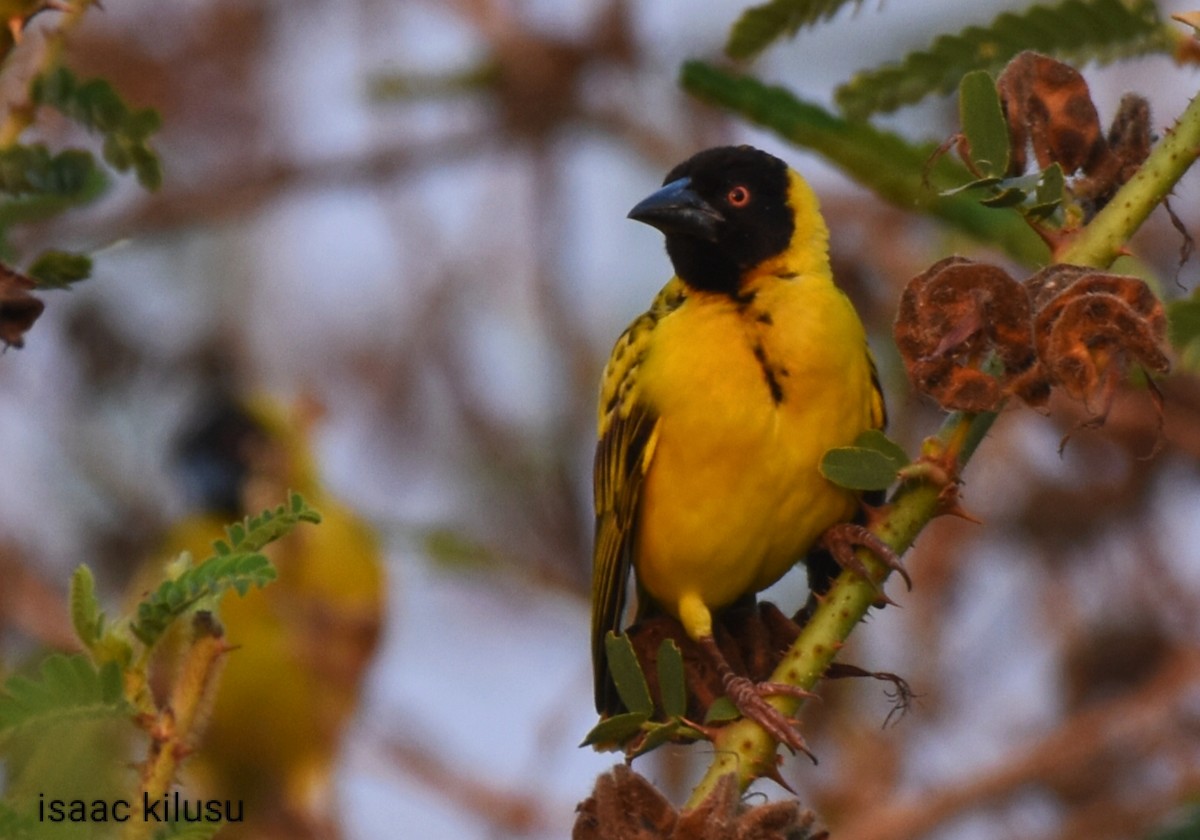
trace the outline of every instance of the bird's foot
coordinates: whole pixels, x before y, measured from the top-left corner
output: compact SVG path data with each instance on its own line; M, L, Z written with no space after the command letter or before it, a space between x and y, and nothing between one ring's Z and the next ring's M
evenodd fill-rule
M826 530L819 542L832 556L842 568L852 571L879 588L879 584L854 553L857 548L864 548L870 551L888 568L896 572L903 578L908 589L912 588L911 577L894 550L864 525L850 522L835 525ZM885 595L881 594L881 598L886 603L894 603Z
M816 759L795 727L796 723L766 701L767 696L785 695L801 699L815 697L812 693L788 684L769 682L756 683L745 677L729 673L724 676L723 684L727 696L743 717L753 720L773 738L795 752L802 752L816 763Z
M797 686L774 682L756 682L733 671L711 635L696 640L698 645L715 667L725 694L742 716L756 722L775 740L785 745L793 752L803 752L815 762L815 758L795 727L796 722L767 702L766 697L784 695L802 700L812 698L813 694Z

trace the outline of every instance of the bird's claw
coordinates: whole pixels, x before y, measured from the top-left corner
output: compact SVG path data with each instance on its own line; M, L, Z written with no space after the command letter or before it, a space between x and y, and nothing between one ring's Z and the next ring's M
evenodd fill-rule
M765 701L765 696L786 695L804 699L814 697L812 693L794 686L773 682L756 683L745 677L728 673L724 681L726 695L744 717L754 721L778 742L785 745L793 752L802 752L816 764L816 759L795 727L796 722Z
M912 590L912 579L896 552L879 537L863 525L850 522L833 525L821 536L821 544L826 548L841 567L852 571L879 588L878 583L855 554L855 548L865 548L870 551L886 566L901 575L908 589ZM894 603L881 590L880 594L885 603Z

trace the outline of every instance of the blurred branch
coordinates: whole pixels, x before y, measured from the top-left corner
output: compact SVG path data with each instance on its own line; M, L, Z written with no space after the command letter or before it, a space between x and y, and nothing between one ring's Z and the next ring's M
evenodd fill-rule
M463 768L454 767L446 762L435 752L413 744L391 739L383 743L383 749L394 765L432 791L493 828L506 834L520 836L546 832L550 821L545 806L538 792L530 793L500 787L466 773Z
M0 590L0 632L11 629L22 633L39 645L62 651L80 651L81 645L62 606L64 595L31 571L26 562L14 546L0 545L0 578L4 583Z
M1061 780L1096 778L1098 767L1122 767L1132 773L1146 772L1163 757L1154 748L1175 742L1185 756L1199 720L1188 709L1188 699L1200 686L1200 652L1190 649L1177 651L1138 691L1081 712L1061 724L1055 731L1038 737L1034 745L1014 754L1000 766L958 783L944 783L917 798L883 803L878 807L856 815L837 828L838 840L911 840L922 837L967 812L988 805L996 806L1031 785L1056 786ZM1096 799L1110 800L1113 792L1103 789L1096 792ZM1160 818L1161 810L1147 816ZM1136 809L1138 803L1129 803L1129 809ZM1151 826L1142 822L1142 830Z
M144 235L175 231L181 228L233 222L250 215L292 190L355 186L379 187L413 171L469 158L480 153L481 143L478 132L472 131L417 144L406 144L379 149L367 155L357 154L311 162L276 160L227 162L214 173L185 189L169 184L157 193L146 196L121 215L103 217L98 231L96 219L63 219L54 221L56 236L76 225L90 235L105 239L114 237L116 232L138 231Z

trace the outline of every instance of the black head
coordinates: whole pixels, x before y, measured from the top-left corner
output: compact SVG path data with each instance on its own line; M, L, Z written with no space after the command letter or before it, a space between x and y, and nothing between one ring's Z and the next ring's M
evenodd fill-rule
M186 429L176 443L175 460L186 493L191 503L203 511L229 517L244 515L242 493L243 486L249 475L251 452L266 439L266 430L236 402L222 395L212 399L200 417Z
M675 167L666 177L663 188L632 208L629 217L656 227L666 235L666 249L678 276L692 288L737 294L745 272L787 249L795 229L794 213L788 202L789 178L787 165L776 157L749 146L712 148L697 154Z

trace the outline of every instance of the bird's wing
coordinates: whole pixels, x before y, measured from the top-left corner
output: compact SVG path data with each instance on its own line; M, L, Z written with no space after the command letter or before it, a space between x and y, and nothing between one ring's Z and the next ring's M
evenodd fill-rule
M882 430L886 429L888 422L887 410L876 363L868 347L866 353L869 361L872 387L871 426L875 429Z
M679 280L674 280L662 290L649 311L636 319L618 340L606 368L601 389L599 435L594 464L595 535L592 586L592 645L597 711L611 714L617 710L617 697L609 673L605 645L606 633L620 631L635 541L642 481L651 466L659 420L638 387L638 368L649 347L658 322L681 304L687 295Z

